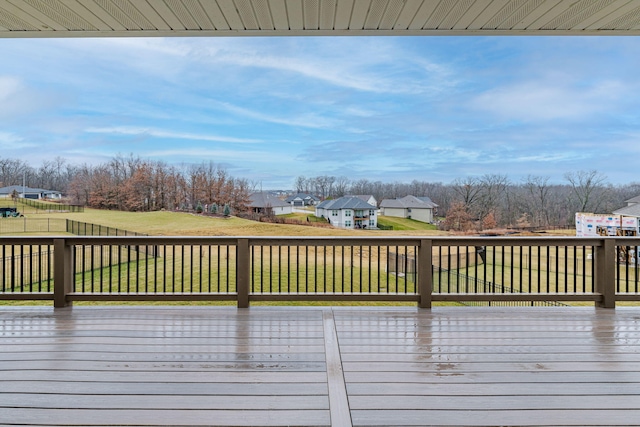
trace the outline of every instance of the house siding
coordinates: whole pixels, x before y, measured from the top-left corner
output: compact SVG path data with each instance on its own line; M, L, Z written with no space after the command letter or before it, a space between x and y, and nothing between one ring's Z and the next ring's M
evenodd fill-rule
M386 207L385 206L383 215L396 217L405 218L407 217L407 213L406 213L404 208L392 208Z
M429 223L433 222L433 210L431 209L424 209L412 208L411 211L411 219L412 219L423 222L427 222Z
M404 218L410 218L418 221L431 223L433 220L433 210L429 209L411 208L411 211L405 208L393 208L385 207L383 215L388 216Z

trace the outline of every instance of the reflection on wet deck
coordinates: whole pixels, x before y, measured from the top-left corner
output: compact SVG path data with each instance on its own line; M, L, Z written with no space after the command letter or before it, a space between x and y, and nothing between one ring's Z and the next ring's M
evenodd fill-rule
M431 311L412 308L277 308L255 307L249 309L188 307L79 307L57 310L39 307L6 307L0 309L0 424L55 425L382 425L634 425L640 418L640 315L639 309L547 308L435 308Z

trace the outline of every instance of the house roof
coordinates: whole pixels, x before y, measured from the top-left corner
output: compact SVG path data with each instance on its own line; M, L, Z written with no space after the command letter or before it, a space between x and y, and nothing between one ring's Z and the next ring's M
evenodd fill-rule
M258 193L253 193L249 196L250 202L249 206L254 208L279 207L289 207L290 205L277 197L265 192L256 192Z
M33 188L20 185L13 185L0 188L0 194L11 194L15 189L19 194L26 193L34 193L55 194L60 194L60 192L55 190L50 190L39 188Z
M640 8L636 0L521 0L517 1L495 0L449 0L445 1L391 0L337 0L330 1L274 0L209 0L205 1L181 0L19 0L2 0L0 4L0 37L16 38L55 37L223 36L380 35L594 35L602 34L640 35L638 15Z
M331 200L326 200L317 205L317 208L330 210L351 209L375 209L376 207L362 200L358 197L354 196L346 196Z
M634 205L624 207L614 211L613 212L614 215L619 215L636 217L640 217L640 203L636 204L632 204Z
M368 203L369 200L373 198L373 200L377 200L376 199L373 195L347 195L343 197L356 197L363 201Z
M635 196L637 197L634 197L625 201L627 203L640 203L640 196Z
M380 203L380 207L385 208L399 208L406 209L404 208L419 209L435 209L438 205L433 202L429 197L417 197L409 195L402 198L396 199L385 199Z
M318 198L313 195L305 193L299 193L294 195L293 195L286 198L285 201L289 203L296 199L306 200L305 199L319 200Z

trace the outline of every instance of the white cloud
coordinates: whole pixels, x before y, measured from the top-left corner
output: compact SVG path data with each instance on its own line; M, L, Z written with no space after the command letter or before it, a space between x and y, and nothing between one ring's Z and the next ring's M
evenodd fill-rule
M598 113L607 111L611 112L616 102L624 93L624 85L614 81L595 82L584 86L575 83L571 85L566 82L559 84L553 81L541 80L539 81L527 81L499 87L484 92L471 99L470 104L474 109L491 113L503 118L527 121L552 120L557 119L583 120Z
M131 135L151 136L161 138L179 139L203 141L234 143L246 144L249 143L260 143L262 140L212 135L210 134L199 134L175 132L145 127L114 126L116 127L93 127L85 129L85 132L92 133Z
M283 158L281 154L272 152L262 151L245 151L223 150L217 150L193 148L176 150L171 149L151 151L145 153L146 156L157 157L183 158L187 157L191 157L199 161L210 158L217 159L222 159L230 161L243 162L251 161L260 163L265 162L274 163L281 162Z
M0 147L4 150L16 150L33 147L37 146L37 144L27 142L21 137L12 133L0 131Z
M0 104L3 104L9 102L11 98L20 92L23 88L22 82L18 79L14 77L8 76L0 76Z
M285 49L278 49L282 44L270 44L266 49L258 49L255 44L236 43L231 45L216 44L200 51L215 63L228 64L243 67L253 67L292 73L340 87L371 93L410 94L438 91L443 87L453 83L449 81L451 74L444 65L431 62L419 57L415 52L403 52L396 43L379 40L375 44L361 39L353 41L346 38L335 38L331 41L305 40L295 42L295 53L287 55L283 50L291 49L291 45L284 45Z
M310 113L302 115L287 117L281 117L256 111L224 102L212 102L215 104L219 105L222 109L235 114L254 119L266 122L286 125L313 128L326 128L338 125L339 121L327 118L315 113Z

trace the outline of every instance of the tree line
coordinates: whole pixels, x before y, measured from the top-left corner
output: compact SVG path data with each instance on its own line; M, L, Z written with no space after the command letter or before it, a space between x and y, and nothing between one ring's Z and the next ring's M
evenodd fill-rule
M221 211L225 206L237 213L246 210L249 203L249 195L253 188L248 180L230 176L226 170L211 162L179 167L160 161L145 160L132 155L128 157L119 155L105 163L97 165L71 165L61 158L43 162L42 167L34 168L22 161L0 158L0 186L21 185L24 181L27 186L59 191L68 196L71 203L97 208L129 211L192 210L199 206L219 207Z
M365 179L353 180L343 177L324 176L310 177L298 176L294 182L295 191L314 194L322 198L335 198L350 194L363 194L372 195L378 200L399 198L408 195L430 197L438 206L438 215L446 217L445 228L463 230L475 228L484 229L509 226L536 227L574 225L575 212L609 213L626 205L625 200L640 195L640 182L620 185L614 185L608 182L606 176L595 170L565 172L562 183L552 183L549 176L530 175L519 181L513 181L503 174L487 174L477 177L458 178L450 183L434 182L414 180L410 183L373 181Z
M492 226L556 226L573 225L575 212L609 213L624 206L624 201L640 194L640 182L618 185L610 184L604 175L595 170L565 172L562 183L552 183L549 176L530 175L520 181L513 181L503 174L486 174L481 176L459 178L449 183L414 180L408 183L375 181L325 175L311 177L297 176L292 191L313 194L322 199L335 198L350 194L371 194L378 200L398 198L408 195L427 196L439 205L438 215L448 218L444 226L455 229L488 228ZM257 186L243 178L231 177L226 170L212 162L178 166L159 161L146 160L133 155L126 156L118 155L106 162L96 165L74 165L59 157L45 161L38 167L33 167L24 161L0 157L0 186L21 185L24 181L27 186L60 191L68 197L70 202L97 208L136 211L196 209L197 205L222 207L227 206L235 212L245 211L249 203L249 195Z

